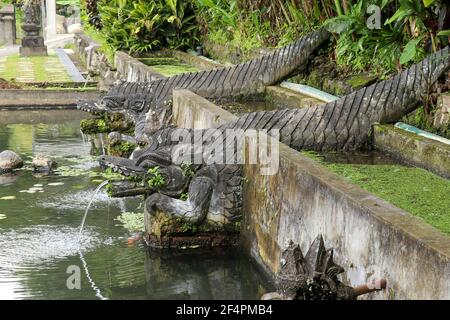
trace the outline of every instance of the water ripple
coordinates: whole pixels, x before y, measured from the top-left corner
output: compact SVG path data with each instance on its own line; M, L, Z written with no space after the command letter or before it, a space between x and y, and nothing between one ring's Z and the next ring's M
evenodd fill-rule
M44 225L39 225L0 233L1 252L0 253L0 264L3 270L12 269L16 270L20 267L26 267L33 264L35 269L37 266L69 256L77 255L80 250L82 252L91 250L103 244L107 243L110 239L103 239L96 232L89 228L86 229L80 242L78 236L78 229L73 227Z

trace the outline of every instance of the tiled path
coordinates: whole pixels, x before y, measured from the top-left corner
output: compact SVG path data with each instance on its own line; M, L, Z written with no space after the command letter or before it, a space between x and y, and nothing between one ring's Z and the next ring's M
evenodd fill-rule
M5 56L0 56L0 77L9 80L15 79L15 81L20 82L32 83L35 82L69 82L74 81L78 82L84 80L73 64L62 49L58 49L58 54L50 50L48 57L21 57L15 53Z

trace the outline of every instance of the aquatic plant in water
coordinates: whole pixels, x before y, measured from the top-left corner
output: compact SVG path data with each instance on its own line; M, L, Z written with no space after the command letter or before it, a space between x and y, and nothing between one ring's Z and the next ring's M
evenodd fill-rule
M144 218L144 213L125 212L118 216L115 220L121 223L119 224L122 226L130 232L143 232L145 231Z

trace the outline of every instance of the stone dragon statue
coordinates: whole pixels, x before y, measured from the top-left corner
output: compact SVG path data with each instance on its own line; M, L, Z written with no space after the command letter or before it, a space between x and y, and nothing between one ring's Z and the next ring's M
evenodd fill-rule
M267 56L230 68L187 74L148 83L122 83L112 89L100 103L80 102L80 109L93 112L121 112L134 122L136 138L147 145L142 149L135 151L130 159L108 156L101 156L100 163L131 178L127 181L115 182L110 186L110 193L114 196L145 195L145 222L148 242L153 246L172 247L172 236L223 232L238 233L241 216L243 182L242 163L222 161L230 155L236 160L241 151L237 132L245 132L249 130L262 130L287 145L298 150L354 150L364 148L369 144L372 127L375 123L392 123L414 110L433 85L450 67L449 46L443 49L391 78L361 89L332 102L307 108L255 112L246 114L213 130L176 129L170 125L171 113L170 103L173 89L186 88L206 97L237 96L261 91L263 87L280 81L304 63L311 53L330 36L325 30L319 30ZM350 298L349 290L335 285L334 295ZM330 274L334 277L339 268L334 268Z
M344 272L344 268L335 263L333 249L326 249L322 235L318 235L308 249L306 255L303 254L299 246L291 242L288 246L282 253L282 257L280 263L280 270L277 275L275 281L277 292L268 293L263 296L261 300L356 300L358 296L385 289L387 284L386 279L373 280L366 284L354 288L346 285L339 281L337 276Z
M263 91L266 86L280 82L296 70L305 65L313 52L330 37L330 33L323 28L300 39L285 47L276 50L269 54L257 59L231 67L183 74L146 83L130 82L123 82L111 88L99 103L90 101L79 101L78 109L96 114L109 113L123 113L128 120L134 122L135 128L135 138L139 143L144 144L148 143L148 135L160 129L170 126L172 116L171 103L174 89L188 89L206 98L217 98L242 96L255 94Z

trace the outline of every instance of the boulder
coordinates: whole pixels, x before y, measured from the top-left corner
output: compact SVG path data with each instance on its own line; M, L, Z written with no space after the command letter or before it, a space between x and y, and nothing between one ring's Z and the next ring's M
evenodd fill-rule
M35 172L46 173L50 172L55 165L55 164L52 160L41 154L38 154L33 158L32 163L33 171Z
M23 160L15 152L8 150L6 150L0 153L0 174L3 173L9 172L15 169L21 168L23 165Z

